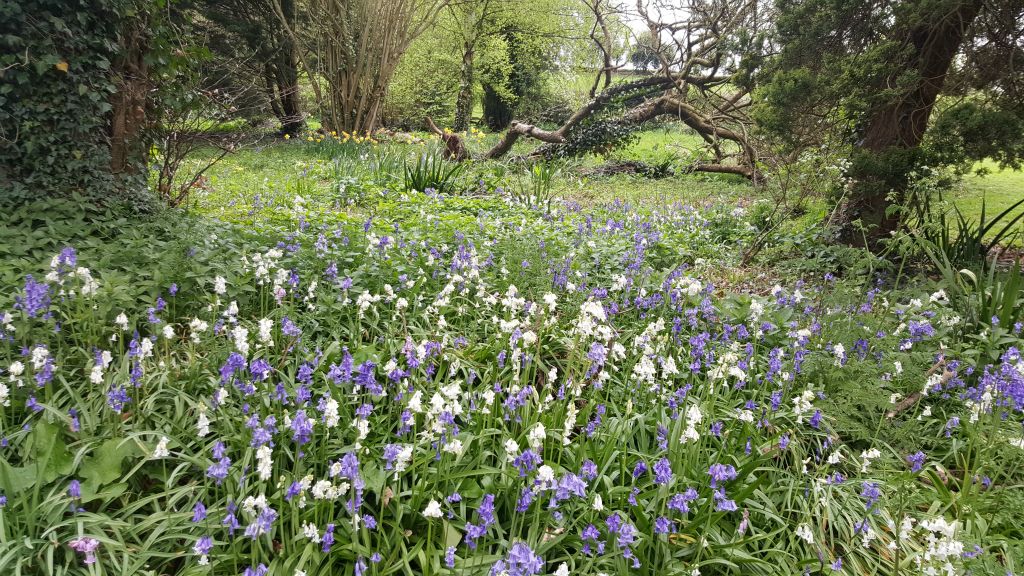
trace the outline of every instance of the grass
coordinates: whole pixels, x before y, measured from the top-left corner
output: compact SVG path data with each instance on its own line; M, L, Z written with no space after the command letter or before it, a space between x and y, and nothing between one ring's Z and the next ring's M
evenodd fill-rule
M206 190L195 193L195 199L212 194L219 198L216 210L221 214L233 212L250 202L257 193L267 202L290 200L298 188L305 187L308 194L330 194L340 173L332 168L331 154L320 145L302 138L291 139L269 138L228 156L207 171ZM656 180L625 175L581 177L582 170L565 170L552 188L557 195L583 201L603 201L622 198L644 201L665 198L702 202L719 198L732 203L749 201L751 188L744 179L727 175L683 174ZM640 133L636 142L606 158L593 156L568 161L573 168L592 168L608 160L633 160L653 163L673 156L678 172L688 152L700 145L700 138L677 123L667 123L657 129ZM391 142L388 146L409 157L426 148L433 139L427 133L410 134L418 143L407 144ZM496 133L478 133L469 137L467 144L471 151L481 154L501 137ZM513 149L509 157L527 154L537 144L522 138ZM207 158L208 153L200 153L197 162Z
M635 142L605 157L591 156L572 160L551 188L555 195L587 203L624 199L642 202L673 200L697 203L724 202L744 207L754 204L761 196L743 179L735 176L706 174L678 174L702 143L701 139L685 126L675 122L666 122L658 127L640 132ZM263 202L289 202L297 191L309 194L328 195L335 192L339 170L332 170L330 154L304 139L287 140L277 138L265 140L229 156L208 171L208 190L199 192L197 196L213 193L218 199L215 210L222 215L250 208L254 195L259 194ZM980 219L983 199L990 218L1024 197L1024 172L998 169L994 164L985 163L989 172L984 176L973 174L966 176L960 188L952 197L956 205L969 219ZM657 180L628 175L588 176L587 171L607 161L640 161L654 164L672 158L677 175ZM472 153L481 154L500 138L500 134L476 132L466 140ZM428 133L409 134L418 142L410 144L388 144L410 157L433 141ZM526 155L537 144L527 139L519 139L509 156ZM802 218L796 227L806 227L809 218ZM1013 239L1013 245L1021 247L1023 240L1019 237ZM477 168L483 170L495 163L484 163ZM815 209L811 216L817 217L822 211Z
M954 197L955 205L969 218L975 220L980 219L983 201L985 206L986 216L990 218L1024 198L1024 171L1000 170L994 163L986 162L981 165L991 171L984 176L972 174L965 177L962 188ZM1024 240L1019 236L1012 241L1015 246L1024 246ZM1010 214L1009 219L1024 210L1024 205Z

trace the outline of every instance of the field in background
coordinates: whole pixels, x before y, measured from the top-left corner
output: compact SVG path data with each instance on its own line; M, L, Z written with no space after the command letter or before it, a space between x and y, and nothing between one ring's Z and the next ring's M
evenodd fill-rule
M961 188L953 197L954 204L966 215L976 221L980 219L983 206L987 220L997 215L1024 198L1024 171L1000 170L992 163L984 164L991 172L983 176L973 174L965 177ZM1011 211L1010 219L1024 211L1024 204ZM1013 244L1019 246L1024 245L1024 238L1018 237L1014 239Z
M672 199L697 203L717 200L748 206L762 196L742 178L728 175L684 174L681 169L701 143L700 138L676 123L665 123L659 127L641 132L634 143L605 157L591 156L566 162L552 183L552 190L556 195L584 202L610 200L618 198L638 201ZM336 193L337 178L343 178L345 167L332 164L331 151L315 143L299 139L269 138L227 157L208 171L204 189L224 199L220 210L229 210L252 199L254 195L290 197L296 194ZM990 171L985 175L968 174L950 199L969 219L980 220L984 201L986 215L990 218L1024 198L1024 171L1001 170L993 164L984 166ZM661 178L651 178L629 174L602 174L595 170L603 164L630 162L669 163L676 174ZM431 137L425 133L406 134L411 143L387 142L384 146L410 156L433 145ZM467 140L470 150L480 153L500 138L498 134L475 133ZM520 139L511 155L528 153L536 144ZM486 172L493 162L477 163L471 171ZM823 207L813 202L814 216L821 216ZM1013 244L1022 245L1021 238L1015 238ZM1024 212L1022 205L1013 214Z

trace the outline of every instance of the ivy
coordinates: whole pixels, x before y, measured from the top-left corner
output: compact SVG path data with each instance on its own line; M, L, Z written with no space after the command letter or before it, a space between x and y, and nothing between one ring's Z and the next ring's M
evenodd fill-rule
M616 149L624 147L636 141L640 125L628 119L622 119L622 111L637 106L654 93L651 87L641 84L617 84L607 92L615 91L613 95L599 111L570 129L566 135L565 142L557 145L544 145L540 151L546 158L558 157L562 158L579 157L590 153L607 154Z
M17 201L44 195L65 196L78 191L94 196L108 194L117 187L111 168L109 129L113 96L117 90L114 68L119 55L119 30L126 19L138 14L138 2L131 0L24 0L0 3L0 199Z

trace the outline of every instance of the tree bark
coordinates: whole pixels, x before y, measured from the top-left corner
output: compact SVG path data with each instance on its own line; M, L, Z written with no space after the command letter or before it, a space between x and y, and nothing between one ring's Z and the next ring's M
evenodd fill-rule
M427 116L426 121L430 130L435 134L440 137L445 146L445 150L444 154L447 159L460 162L470 158L462 138L456 133L443 131L437 126L431 117Z
M919 160L920 145L928 128L928 121L949 69L965 38L967 31L983 6L983 0L964 0L957 2L947 14L923 14L923 7L916 14L918 20L905 28L904 43L908 55L898 70L899 75L911 71L916 74L916 81L889 102L877 108L869 117L852 171L854 186L846 207L846 224L842 232L843 241L853 244L864 244L874 249L900 225L899 215L890 210L891 206L904 200L909 174ZM869 228L864 236L849 224L858 220Z
M271 108L272 113L283 125L285 114L281 106L281 100L278 91L278 79L273 66L268 62L263 65L264 71L263 75L264 77L265 92Z
M590 32L589 36L602 55L602 67L598 72L589 91L589 95L592 99L597 93L599 89L606 89L611 85L612 73L615 68L612 59L613 42L611 32L607 24L604 11L608 6L602 7L601 0L595 0L591 3L584 2L592 11L595 21ZM598 39L597 32L600 28L602 36ZM603 87L601 85L603 78Z
M140 137L146 127L149 85L148 68L145 57L148 49L148 38L143 24L131 24L129 29L122 31L121 58L115 65L115 77L117 81L117 90L111 97L111 120L109 136L111 159L111 173L122 179L138 174L145 165L148 154L148 142L141 142Z
M299 92L298 71L298 48L289 34L282 34L280 40L280 51L277 58L278 82L278 90L282 114L281 119L281 127L282 133L296 135L304 128L305 124ZM289 27L294 27L296 19L296 8L294 0L281 0L281 11Z
M460 87L456 102L455 114L453 126L453 131L460 132L468 130L472 108L472 94L474 71L474 47L467 41L463 47L463 53L460 80Z

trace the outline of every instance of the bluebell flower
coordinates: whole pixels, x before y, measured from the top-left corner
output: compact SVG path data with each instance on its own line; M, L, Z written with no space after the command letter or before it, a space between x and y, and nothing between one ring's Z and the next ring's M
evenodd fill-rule
M208 535L204 535L198 539L193 548L194 553L198 555L204 556L209 554L213 547L213 541L212 537Z
M116 386L107 393L107 405L116 413L121 414L125 405L129 403L131 399L124 387Z
M203 521L207 518L207 511L205 505L201 501L196 503L193 510L193 514L191 522L196 523Z
M862 483L862 489L859 495L866 500L866 507L868 511L871 511L875 506L881 496L881 491L877 483L866 481Z
M26 279L23 291L23 296L15 296L15 301L14 308L22 310L30 318L45 314L51 302L50 293L50 288L48 284L35 282L33 275L26 275Z
M655 521L655 534L666 534L670 533L675 532L675 524L668 518L663 516L659 516Z
M906 457L907 462L911 465L911 472L917 472L921 470L927 457L924 452L919 451Z
M328 523L325 529L325 532L321 539L322 549L322 553L328 553L330 550L334 542L334 536L335 524L331 523Z
M268 567L261 563L254 567L249 567L244 570L243 576L267 576L269 571Z
M516 542L510 549L505 559L495 564L491 571L491 575L506 573L510 576L533 576L540 573L543 569L544 562L538 555L523 542Z
M723 482L735 479L737 476L737 472L734 466L730 465L724 465L720 463L716 463L709 466L708 473L711 477L711 486L716 487L718 482Z
M311 439L314 424L312 420L307 417L305 410L298 410L292 422L290 427L293 433L292 436L293 441L300 445L308 443Z
M580 476L584 478L589 481L593 480L597 477L598 473L597 467L595 463L588 459L583 462L581 466Z

